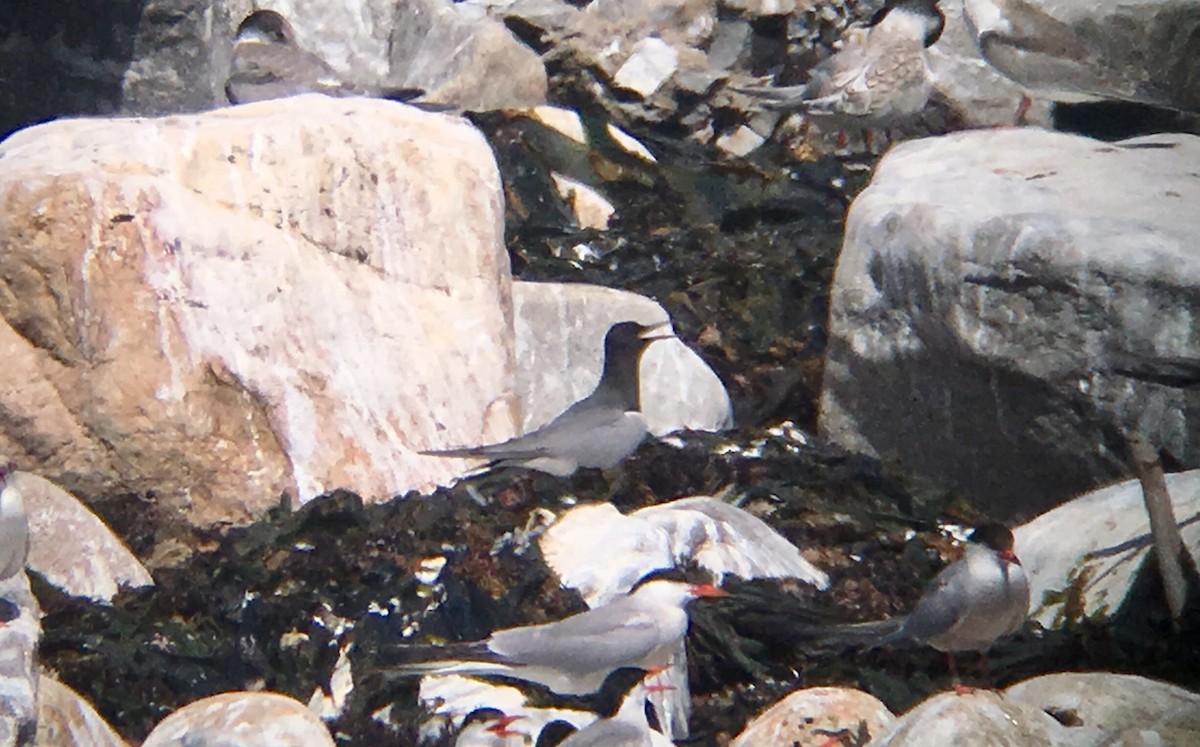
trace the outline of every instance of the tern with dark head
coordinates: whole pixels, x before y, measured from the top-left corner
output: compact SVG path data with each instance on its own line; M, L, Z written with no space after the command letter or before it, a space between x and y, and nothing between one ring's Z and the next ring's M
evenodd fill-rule
M859 30L845 38L843 47L815 68L807 85L787 87L751 87L739 89L770 109L802 111L815 117L827 117L868 127L891 127L920 114L927 104L932 88L924 51L940 37L944 24L944 17L935 0L893 0L876 14L865 33Z
M830 639L842 644L857 643L881 646L910 641L926 645L947 653L953 671L954 664L953 653L965 651L986 652L997 640L1018 631L1027 619L1030 597L1028 577L1014 551L1014 539L1011 530L1000 524L982 524L971 533L965 555L942 570L928 586L912 612L903 618L845 626L834 632Z
M420 89L388 89L358 85L343 80L325 60L299 46L292 26L281 14L272 10L256 10L243 20L237 30L230 72L225 89L228 100L234 105L293 96L306 93L319 93L335 97L356 96L380 97L405 102L424 94Z
M380 662L396 675L458 674L472 676L496 676L538 683L561 695L586 695L597 691L613 671L628 667L651 669L667 666L688 629L687 605L696 598L726 596L724 591L709 584L692 584L655 577L617 600L552 623L498 630L485 640L474 643L437 646L398 646L384 653Z
M607 469L615 466L635 451L649 433L646 421L641 411L639 366L642 354L653 341L673 336L663 331L667 323L647 326L630 321L613 324L605 335L603 369L598 384L588 396L574 404L547 424L527 434L496 444L419 452L425 455L447 457L476 457L488 459L492 467L523 467L562 477L569 476L581 467Z

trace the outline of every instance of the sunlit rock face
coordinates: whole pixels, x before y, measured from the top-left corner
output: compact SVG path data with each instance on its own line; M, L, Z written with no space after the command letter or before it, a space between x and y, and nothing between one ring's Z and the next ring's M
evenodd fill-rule
M0 224L1 313L0 346L12 374L1 389L0 443L10 455L70 489L101 493L153 490L197 521L245 518L262 510L284 492L303 500L337 486L353 486L372 501L448 479L444 466L413 454L440 433L462 441L500 440L514 432L510 278L502 237L503 207L495 161L480 133L462 120L385 101L304 96L183 117L139 120L64 120L22 131L0 144Z
M831 339L822 400L821 426L837 441L853 449L900 460L907 468L950 482L995 516L1030 516L1077 493L1126 474L1121 433L1137 429L1184 466L1200 465L1198 366L1200 338L1194 316L1200 285L1200 259L1194 239L1200 227L1196 212L1181 208L1200 198L1200 139L1189 135L1158 135L1112 144L1038 129L966 132L902 144L880 161L869 187L852 204L831 295Z

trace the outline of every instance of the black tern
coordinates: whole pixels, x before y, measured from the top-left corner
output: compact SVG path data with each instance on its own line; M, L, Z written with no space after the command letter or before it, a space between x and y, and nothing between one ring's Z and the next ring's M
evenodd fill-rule
M0 580L7 579L22 571L26 563L30 545L29 526L21 494L11 480L15 467L11 464L0 466Z
M814 69L807 85L787 87L749 87L737 89L757 100L766 108L803 111L809 114L870 127L892 127L919 114L927 104L932 88L924 50L940 38L945 20L936 0L893 0L877 13L866 31L858 28L844 39L844 46Z
M358 85L345 81L320 57L298 46L293 28L283 16L273 10L258 10L246 17L238 27L229 76L225 88L227 99L233 104L247 103L311 93L320 93L336 97L359 96L378 97L405 102L425 94L421 89L402 88L388 89Z
M710 584L697 585L657 578L643 584L628 595L602 606L551 623L500 630L480 642L439 646L397 646L384 653L380 660L393 675L404 676L455 674L471 676L498 676L538 683L561 695L586 695L598 691L613 671L628 667L650 670L667 666L689 628L686 606L696 598L726 596L726 592Z
M640 410L640 384L638 370L642 354L653 341L668 338L673 335L656 333L667 323L647 326L628 321L614 324L605 335L603 369L599 382L591 393L542 427L530 433L496 444L419 452L425 455L447 457L477 457L489 459L489 467L517 466L544 472L561 477L569 476L581 467L607 469L615 466L635 451L648 434L647 423Z

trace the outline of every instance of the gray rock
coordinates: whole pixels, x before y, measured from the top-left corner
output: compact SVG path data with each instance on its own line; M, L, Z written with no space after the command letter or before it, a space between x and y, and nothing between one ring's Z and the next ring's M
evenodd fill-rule
M613 78L613 82L617 87L633 91L643 98L647 98L655 92L676 72L678 65L678 54L673 47L657 37L649 37L636 43L631 54L617 71Z
M969 744L975 747L1027 747L1031 745L1057 745L1063 727L1042 710L1022 703L1005 699L995 692L979 690L962 696L954 692L941 693L926 700L899 718L892 728L869 742L867 747L956 747Z
M1068 622L1063 591L1072 590L1071 599L1082 598L1080 612L1086 617L1102 617L1116 611L1124 601L1134 577L1150 550L1149 522L1140 485L1136 479L1103 488L1079 497L1015 529L1016 551L1030 580L1032 617L1046 627L1059 627ZM1181 521L1200 513L1200 470L1165 476L1176 518ZM1182 540L1193 556L1200 557L1200 524L1192 522L1181 526Z
M37 697L38 717L36 745L40 747L128 747L126 743L83 697L67 686L50 677L42 677L39 681Z
M7 603L4 608L15 605L16 617L6 620L0 627L0 745L26 747L33 744L37 728L37 695L38 687L37 650L41 634L39 605L31 592L27 575L22 571L0 581L0 599Z
M17 472L14 479L24 498L29 517L32 540L28 564L48 581L69 594L109 603L120 588L136 588L152 585L153 581L146 569L104 522L74 496L50 481L31 473Z
M1129 472L1120 454L1120 431L1135 427L1185 467L1200 465L1200 389L1185 386L1198 376L1186 364L1200 358L1200 328L1193 322L1200 292L1200 212L1186 208L1200 201L1200 137L1163 135L1110 144L1038 129L972 131L902 144L887 155L848 213L845 239L831 294L831 334L820 425L833 439L853 449L898 460L912 470L948 482L979 501L979 507L997 517L1028 516Z
M1005 699L1049 712L1070 715L1079 724L1065 729L1063 743L1086 745L1139 745L1165 747L1187 747L1200 743L1200 695L1172 685L1133 675L1102 672L1084 673L1067 672L1041 676L1011 686L1005 692Z
M500 20L458 11L455 5L445 0L405 0L397 6L395 22L389 42L391 71L398 85L424 88L427 92L426 100L475 111L522 108L545 104L547 85L546 71L538 55L515 38Z
M629 319L646 325L667 320L666 311L651 299L629 292L581 284L513 282L513 295L517 369L516 391L523 412L522 433L539 427L590 392L599 378L603 337L610 324ZM718 377L699 356L679 340L661 340L651 345L642 356L641 375L642 410L653 434L660 435L684 428L714 431L732 426L732 411L729 398Z
M334 742L323 722L302 704L287 696L270 692L229 692L205 698L185 706L164 719L148 735L141 747L192 747L198 745L223 747L334 747Z
M964 5L968 20L980 35L982 55L998 70L1029 89L1061 102L1102 98L1125 100L1200 112L1200 6L1192 0L1141 0L1137 2L1097 2L1093 0L967 0Z
M788 745L792 747L824 747L830 744L831 736L845 730L856 736L862 728L870 736L878 735L893 725L895 717L879 700L867 693L849 688L833 687L809 687L792 693L751 720L732 743L732 747L758 747L766 745Z

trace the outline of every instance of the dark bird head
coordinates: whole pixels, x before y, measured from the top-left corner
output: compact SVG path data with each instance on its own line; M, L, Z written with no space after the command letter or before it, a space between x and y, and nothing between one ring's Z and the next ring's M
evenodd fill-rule
M938 4L939 0L889 0L872 18L868 26L872 27L880 25L893 11L901 13L917 22L922 30L924 47L929 48L939 39L944 29L945 18Z
M633 667L623 667L610 672L597 692L588 697L591 701L591 708L603 718L611 718L615 716L622 703L631 690L645 679L651 673L644 669Z
M508 731L508 727L516 721L521 720L524 716L508 716L498 709L493 707L482 707L476 709L467 715L463 722L460 732L467 729L471 724L490 724L485 730L501 736L507 736L512 733Z
M258 10L246 17L239 25L236 34L237 40L254 39L270 43L285 44L295 44L294 32L289 22L276 11L268 10Z
M639 379L638 369L642 353L653 341L672 337L667 321L649 326L630 321L613 324L606 333L604 345L604 365L600 383L596 390L607 389L624 408L640 410Z
M556 747L564 741L578 730L575 726L563 720L554 720L542 728L538 735L535 747Z
M987 523L980 525L973 530L969 537L970 541L980 544L989 548L999 557L1007 561L1020 565L1020 562L1014 552L1015 539L1011 531L1007 526L997 523Z

